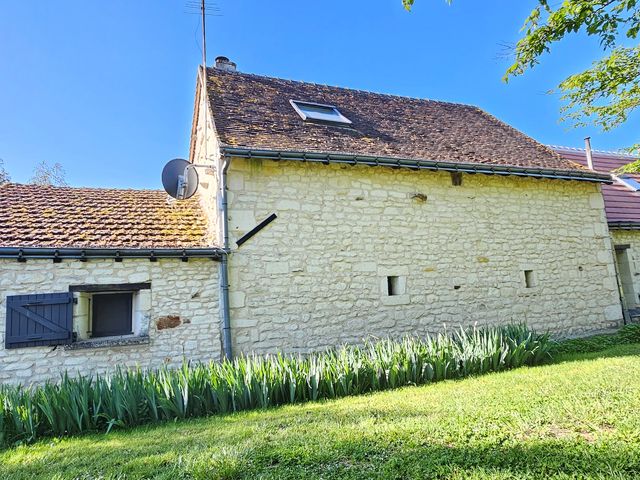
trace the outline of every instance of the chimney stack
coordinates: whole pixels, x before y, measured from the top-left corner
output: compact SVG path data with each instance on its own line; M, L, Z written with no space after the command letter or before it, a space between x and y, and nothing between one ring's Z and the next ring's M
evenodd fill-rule
M236 71L236 63L235 63L231 61L227 57L223 56L218 56L215 60L215 68L216 68L227 71Z
M587 163L587 165L590 170L594 170L592 155L592 150L591 146L590 137L586 137L585 140L585 148Z

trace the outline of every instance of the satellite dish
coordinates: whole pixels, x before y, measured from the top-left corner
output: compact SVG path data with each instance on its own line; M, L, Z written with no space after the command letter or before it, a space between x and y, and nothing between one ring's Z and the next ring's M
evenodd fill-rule
M197 172L193 165L186 160L182 159L172 159L164 167L162 173L162 182L164 189L170 196L179 200L187 199L193 196L198 189L199 177Z

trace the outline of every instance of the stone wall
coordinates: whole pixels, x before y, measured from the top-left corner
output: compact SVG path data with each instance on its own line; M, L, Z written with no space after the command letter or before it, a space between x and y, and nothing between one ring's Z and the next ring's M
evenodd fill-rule
M230 295L234 352L310 351L345 342L359 342L367 336L387 337L434 332L460 325L524 322L537 329L560 335L577 335L618 326L623 321L616 288L614 265L599 185L593 183L464 174L462 186L453 186L449 173L361 166L345 166L233 159L229 172L229 218L232 243L273 212L279 217L230 256ZM392 282L398 295L388 296L388 282ZM529 289L525 284L525 271L529 272Z
M366 338L432 333L461 325L524 322L539 330L561 335L578 335L614 327L622 323L611 245L599 185L581 182L463 174L462 186L454 186L448 173L392 169L235 159L229 170L229 220L231 244L274 212L279 217L230 255L230 297L234 353L307 352L346 342L357 343ZM159 367L164 364L177 366L186 358L200 362L219 358L218 263L208 260L125 260L120 263L111 260L65 261L57 264L47 260L0 260L0 335L4 337L7 295L69 291L69 285L151 282L151 290L136 302L137 333L148 334L148 342L123 346L106 345L98 348L37 347L7 350L0 346L0 382L28 383L57 378L62 371L90 373L105 372L117 366ZM75 323L79 338L88 323L78 302ZM631 243L639 253L640 242L622 236L614 232L615 243ZM214 189L203 191L205 205L215 196Z
M196 100L196 106L194 124L192 134L192 141L190 155L190 161L196 165L204 165L208 167L196 166L199 176L199 186L197 194L204 212L208 220L208 245L221 245L222 240L218 201L219 192L218 191L221 159L218 138L209 106L202 101L200 85L198 85ZM200 75L197 82L200 84Z
M220 358L220 346L218 300L218 263L207 259L192 259L185 263L177 259L163 259L153 262L143 259L124 259L121 263L110 260L90 260L86 262L67 260L57 264L47 260L32 260L22 263L12 260L0 260L0 335L2 342L0 349L0 383L29 383L58 378L65 369L72 375L79 371L86 374L110 371L117 366L155 368L162 365L179 366L184 358L196 361L206 361ZM137 332L149 337L140 339L142 343L117 346L108 343L101 347L71 349L60 346L4 349L4 338L7 295L62 292L68 292L69 285L135 283L151 282L151 289L143 292L135 308L139 323ZM81 301L75 306L74 328L81 338L86 322L82 314L83 305Z
M640 295L640 231L618 230L611 230L611 235L614 245L629 245L628 254L628 263L632 280L633 292L628 292L628 297L633 298L628 308L640 309L640 298L637 296Z

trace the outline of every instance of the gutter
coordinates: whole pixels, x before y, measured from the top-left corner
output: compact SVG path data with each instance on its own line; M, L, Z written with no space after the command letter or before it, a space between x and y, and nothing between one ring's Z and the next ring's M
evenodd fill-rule
M187 261L191 258L209 258L213 260L220 260L223 256L223 251L219 248L161 248L155 249L143 248L135 249L127 248L123 249L111 248L50 248L28 247L0 247L0 259L16 259L21 262L30 259L48 259L58 262L64 259L74 259L84 261L91 259L112 259L119 261L125 258L148 258L151 262L162 258L177 258Z
M609 229L620 230L640 230L640 221L630 221L626 222L622 221L613 221L608 223Z
M362 165L437 171L462 172L462 173L528 177L551 179L572 180L611 184L613 180L609 174L599 173L587 170L560 170L512 166L490 165L441 161L412 159L346 154L318 153L271 150L261 150L239 147L221 147L223 155L233 156L243 158L251 158L280 161L299 161L312 163Z
M233 359L230 319L229 290L228 269L228 257L230 250L229 245L228 222L227 181L227 172L231 159L226 157L222 151L222 159L223 164L221 169L219 198L222 221L223 253L221 257L220 278L220 309L222 333L222 348L225 358L229 360Z

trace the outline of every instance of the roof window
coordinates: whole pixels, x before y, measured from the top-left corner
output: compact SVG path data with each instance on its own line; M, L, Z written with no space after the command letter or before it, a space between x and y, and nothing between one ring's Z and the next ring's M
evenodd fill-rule
M349 119L344 116L340 112L335 106L294 100L290 100L290 103L303 120L310 121L333 124L344 124L348 125L352 123Z
M634 191L636 191L640 190L640 182L639 182L630 176L626 175L621 175L623 176L618 177L619 181L623 183L626 187Z

